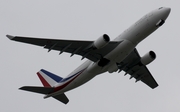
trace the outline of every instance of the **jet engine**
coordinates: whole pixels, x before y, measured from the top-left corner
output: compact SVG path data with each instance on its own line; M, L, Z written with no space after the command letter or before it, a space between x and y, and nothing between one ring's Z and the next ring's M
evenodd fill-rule
M98 49L102 48L108 44L110 40L109 36L106 34L103 35L93 42L93 48Z
M141 62L143 65L147 65L153 61L156 57L156 54L152 51L150 51L147 53L142 57L141 58Z

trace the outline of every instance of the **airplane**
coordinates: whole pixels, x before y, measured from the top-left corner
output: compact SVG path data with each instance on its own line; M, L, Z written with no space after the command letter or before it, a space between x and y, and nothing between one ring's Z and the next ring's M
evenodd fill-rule
M71 53L71 57L76 54L82 56L82 59L87 58L85 62L76 69L70 73L67 77L63 78L43 69L40 70L37 74L42 83L44 87L28 86L24 86L18 89L33 92L39 93L45 95L44 98L52 97L56 99L65 104L66 104L70 101L64 93L68 91L80 86L93 78L98 75L102 73L109 72L109 73L125 71L125 75L129 74L130 78L135 78L136 82L141 81L153 89L157 87L158 84L153 77L148 69L146 65L152 62L156 58L156 54L152 51L150 51L141 57L137 51L136 46L143 40L165 23L165 21L169 15L171 8L165 7L161 7L154 10L145 15L112 41L110 41L110 37L106 34L104 34L94 41L76 40L68 40L54 39L40 38L28 37L5 35L11 40L31 44L43 47L49 51L54 50L59 51L59 55L64 52Z

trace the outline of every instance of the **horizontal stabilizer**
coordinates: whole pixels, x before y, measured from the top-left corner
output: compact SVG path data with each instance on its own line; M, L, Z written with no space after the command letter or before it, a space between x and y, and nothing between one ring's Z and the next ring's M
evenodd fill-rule
M32 92L43 94L48 94L52 92L53 92L54 88L48 87L40 87L28 86L24 86L20 88L19 89Z
M54 96L52 97L59 101L65 104L66 104L70 101L69 100L65 94L59 94L61 95Z
M14 37L15 36L7 35L6 35L11 41Z

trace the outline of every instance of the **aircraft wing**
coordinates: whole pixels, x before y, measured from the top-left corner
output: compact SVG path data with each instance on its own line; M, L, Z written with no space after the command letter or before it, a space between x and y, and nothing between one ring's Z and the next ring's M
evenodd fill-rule
M135 49L134 49L127 58L124 59L123 62L119 63L118 65L120 70L123 70L125 73L125 75L128 74L130 75L130 79L133 78L137 79L136 80L136 82L140 80L153 89L157 87L158 85L156 81L155 80L146 66L140 63L139 63L141 58L137 50Z
M81 55L83 60L83 58L86 58L90 60L95 62L102 58L104 56L115 48L120 42L118 41L113 41L109 42L106 46L100 49L93 49L92 46L94 41L87 41L69 40L52 39L38 38L27 37L13 36L7 35L8 38L15 41L31 44L44 47L44 48L48 49L48 52L52 50L55 50L60 51L60 54L64 52L72 53L71 54L72 57L74 54Z

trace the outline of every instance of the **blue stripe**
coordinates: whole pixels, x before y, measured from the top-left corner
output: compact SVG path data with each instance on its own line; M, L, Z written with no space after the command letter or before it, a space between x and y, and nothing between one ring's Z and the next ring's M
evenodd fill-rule
M80 71L75 74L63 79L63 80L60 81L63 82L64 82L68 80L77 75L84 70L86 69L84 69Z
M54 81L59 82L63 79L63 78L54 74L43 69L39 70L41 71L48 76L54 80Z

